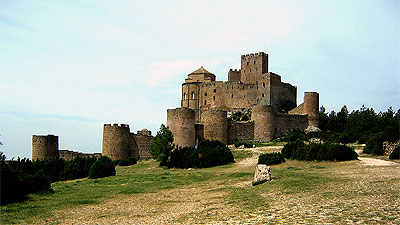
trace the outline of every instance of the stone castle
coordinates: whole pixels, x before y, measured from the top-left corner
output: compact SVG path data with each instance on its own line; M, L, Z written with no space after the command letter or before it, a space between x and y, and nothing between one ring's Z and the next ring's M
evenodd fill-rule
M229 69L227 82L216 81L216 76L202 67L189 74L182 86L181 107L167 110L167 125L174 135L174 144L181 146L194 146L203 139L219 140L225 143L230 144L238 141L245 142L255 142L270 141L274 138L280 137L295 129L317 128L319 121L319 94L315 92L305 92L304 97L304 102L297 107L297 87L281 81L281 76L268 71L268 54L262 53L250 54L241 56L241 69ZM102 153L87 154L68 150L58 150L58 136L50 135L32 135L32 160L53 158L57 157L70 160L78 156L84 157L105 155L114 160L126 159L131 157L140 158L147 158L151 156L149 152L153 137L150 131L144 129L139 131L135 134L130 132L129 124L104 124L103 131ZM236 112L247 113L252 120L246 121L232 121L227 117Z
M174 135L174 144L181 146L194 146L203 139L219 140L225 143L229 144L239 141L243 142L260 141L270 141L274 138L281 137L294 129L317 129L319 122L319 94L315 92L305 92L304 97L304 102L297 107L297 87L281 81L281 76L268 71L268 54L261 52L260 53L241 55L241 69L230 69L228 73L228 82L216 81L216 76L202 67L189 74L182 86L181 107L167 110L167 125ZM248 112L251 117L251 121L233 121L227 118L235 112Z
M107 156L113 160L121 160L133 157L137 159L142 158L150 158L150 145L154 137L151 135L151 131L144 129L137 131L137 134L131 133L130 130L129 125L125 124L117 125L119 124L104 124L103 129L102 153L84 153L66 150L59 150L58 136L52 135L32 135L32 160L59 158L67 160L72 160L77 157L98 157L102 155Z

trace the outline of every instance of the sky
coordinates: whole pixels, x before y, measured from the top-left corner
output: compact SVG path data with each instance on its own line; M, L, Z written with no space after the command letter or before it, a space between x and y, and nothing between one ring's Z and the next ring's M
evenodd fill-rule
M0 0L0 143L0 149L9 159L19 157L31 157L31 147L32 135L54 134L59 136L59 148L83 152L101 152L103 123L129 123L132 133L145 127L155 134L162 123L166 124L166 109L180 107L181 85L188 74L202 66L217 76L217 80L226 80L229 69L240 69L240 55L262 52L269 53L269 71L282 75L282 81L297 86L297 104L303 103L304 91L316 91L320 93L320 103L329 111L339 111L345 104L350 111L359 109L363 105L374 108L377 112L386 110L391 106L396 110L400 108L400 6L399 0L339 0L315 1L311 0L275 1L225 1L221 0L183 1L134 1L72 0L49 1Z

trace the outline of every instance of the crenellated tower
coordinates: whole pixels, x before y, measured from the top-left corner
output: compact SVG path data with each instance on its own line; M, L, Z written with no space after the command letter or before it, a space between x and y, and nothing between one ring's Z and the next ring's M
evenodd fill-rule
M260 78L262 74L267 73L268 73L268 54L264 53L265 52L261 52L259 53L243 55L241 57L241 81L245 84L256 84L257 82Z

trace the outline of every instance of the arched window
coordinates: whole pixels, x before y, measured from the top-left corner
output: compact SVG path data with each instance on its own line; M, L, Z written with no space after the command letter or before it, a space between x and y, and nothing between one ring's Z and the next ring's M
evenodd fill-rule
M186 93L184 93L183 99L186 100L187 96L186 97Z
M195 98L195 94L196 93L192 92L191 97L191 99L194 99Z

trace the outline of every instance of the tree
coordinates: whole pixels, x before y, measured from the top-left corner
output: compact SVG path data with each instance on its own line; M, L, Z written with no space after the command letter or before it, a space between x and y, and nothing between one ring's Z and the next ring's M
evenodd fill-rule
M160 162L160 166L164 166L168 165L168 159L170 155L172 150L174 149L173 140L173 135L171 131L163 124L161 124L160 129L154 139L150 147L150 152L153 158Z

